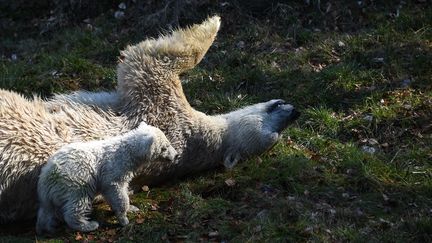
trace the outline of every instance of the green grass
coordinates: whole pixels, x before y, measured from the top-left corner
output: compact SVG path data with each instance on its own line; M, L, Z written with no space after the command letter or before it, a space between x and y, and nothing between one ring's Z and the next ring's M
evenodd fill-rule
M428 4L404 3L398 18L393 15L397 6L391 1L372 4L363 11L348 13L342 2L336 1L330 11L335 11L336 20L300 3L281 5L266 17L247 18L231 26L224 25L216 42L200 65L182 76L185 92L193 107L210 114L226 112L250 104L275 98L283 98L300 108L302 115L298 121L284 132L284 138L268 153L243 163L231 171L211 172L136 194L130 200L143 211L137 214L130 214L131 225L120 229L107 205L97 205L94 215L102 224L101 230L90 234L78 234L65 229L52 239L36 238L32 226L20 231L1 231L0 241L57 241L61 240L120 241L208 241L257 242L318 241L427 242L432 240L432 122L432 10ZM28 94L36 93L44 96L76 89L102 90L113 89L116 81L115 67L118 50L144 37L130 29L121 33L123 25L103 16L95 20L93 31L81 26L70 27L42 36L35 33L20 34L18 30L27 28L26 23L17 23L17 36L3 36L0 40L0 87ZM9 58L14 54L19 58L14 61ZM226 20L234 13L225 13ZM374 154L364 151L373 148Z

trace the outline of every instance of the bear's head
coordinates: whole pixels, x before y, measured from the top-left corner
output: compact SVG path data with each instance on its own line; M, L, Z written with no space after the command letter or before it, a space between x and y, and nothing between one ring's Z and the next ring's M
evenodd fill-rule
M252 156L261 154L271 148L279 139L282 131L292 122L298 118L300 114L292 105L288 104L283 100L279 99L253 105L220 116L227 120L228 127L225 135L224 154L224 166L229 169L236 165L239 161L250 158Z
M143 141L142 148L146 149L146 157L148 161L163 160L171 161L176 163L176 158L178 154L169 141L165 135L160 129L153 126L148 125L144 122L142 122L136 130L141 133L146 135L142 137Z

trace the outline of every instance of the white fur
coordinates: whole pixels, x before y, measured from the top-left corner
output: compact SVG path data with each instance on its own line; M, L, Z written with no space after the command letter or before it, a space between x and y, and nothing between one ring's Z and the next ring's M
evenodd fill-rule
M231 168L240 161L262 153L271 148L277 141L281 132L298 114L292 106L275 100L257 104L223 115L209 116L192 108L188 102L182 88L179 74L197 65L213 42L220 26L220 18L215 16L199 24L183 29L177 30L170 34L129 46L123 51L117 69L118 85L116 90L111 92L76 92L69 95L59 95L48 101L26 99L16 93L0 90L0 224L34 217L37 210L36 182L41 168L50 156L63 145L73 142L108 138L130 130L138 126L142 121L161 129L179 154L176 160L177 164L160 161L147 165L131 183L132 187L139 188L144 184L148 185L169 181L191 174L213 169L222 165Z
M117 92L96 92L98 93L85 91L79 90L81 91L75 91L67 95L63 94L57 94L53 97L51 101L48 101L46 105L49 107L50 105L54 107L59 103L59 101L63 102L76 103L97 107L100 109L108 109L111 107L115 107L119 98Z
M101 193L114 211L121 225L129 224L126 213L129 208L128 185L135 172L150 162L160 159L174 160L176 152L160 129L142 123L139 127L125 134L102 140L96 141L72 143L64 146L51 156L42 170L38 184L38 192L40 203L36 228L39 235L44 232L53 233L60 218L64 220L71 229L85 232L92 231L98 228L98 223L94 221L89 221L87 217L91 210L91 203L97 193Z

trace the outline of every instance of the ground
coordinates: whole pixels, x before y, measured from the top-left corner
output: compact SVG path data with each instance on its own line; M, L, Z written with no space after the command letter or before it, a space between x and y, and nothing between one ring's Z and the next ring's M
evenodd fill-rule
M223 23L219 36L202 63L196 68L183 75L184 89L190 103L199 110L211 114L223 113L246 105L275 98L282 98L298 107L303 116L285 131L280 143L264 155L244 162L233 170L212 172L156 187L143 186L143 191L133 196L130 200L143 211L129 214L131 225L120 228L107 205L97 205L93 215L102 225L100 230L87 235L65 230L52 238L36 237L32 222L22 225L12 225L0 230L0 241L152 241L209 241L256 242L318 241L427 242L432 240L432 9L429 1L331 1L310 1L294 1L289 4L276 4L259 14L253 9L243 11L227 2L212 10L221 14ZM30 95L34 93L47 98L54 93L80 89L107 90L115 88L115 68L118 52L128 44L142 40L146 36L125 20L114 19L114 10L97 17L40 33L37 19L2 18L0 44L0 87Z

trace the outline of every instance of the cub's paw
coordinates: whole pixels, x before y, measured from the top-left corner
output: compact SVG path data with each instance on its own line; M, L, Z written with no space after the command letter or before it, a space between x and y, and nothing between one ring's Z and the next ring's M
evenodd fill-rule
M127 217L125 216L119 216L118 219L119 223L121 226L125 226L129 224L129 221Z
M81 230L79 231L85 232L89 232L94 231L99 228L99 223L96 221L89 221L87 222L83 224L82 223Z
M129 205L128 212L136 213L140 211L141 210L137 207L133 205Z

